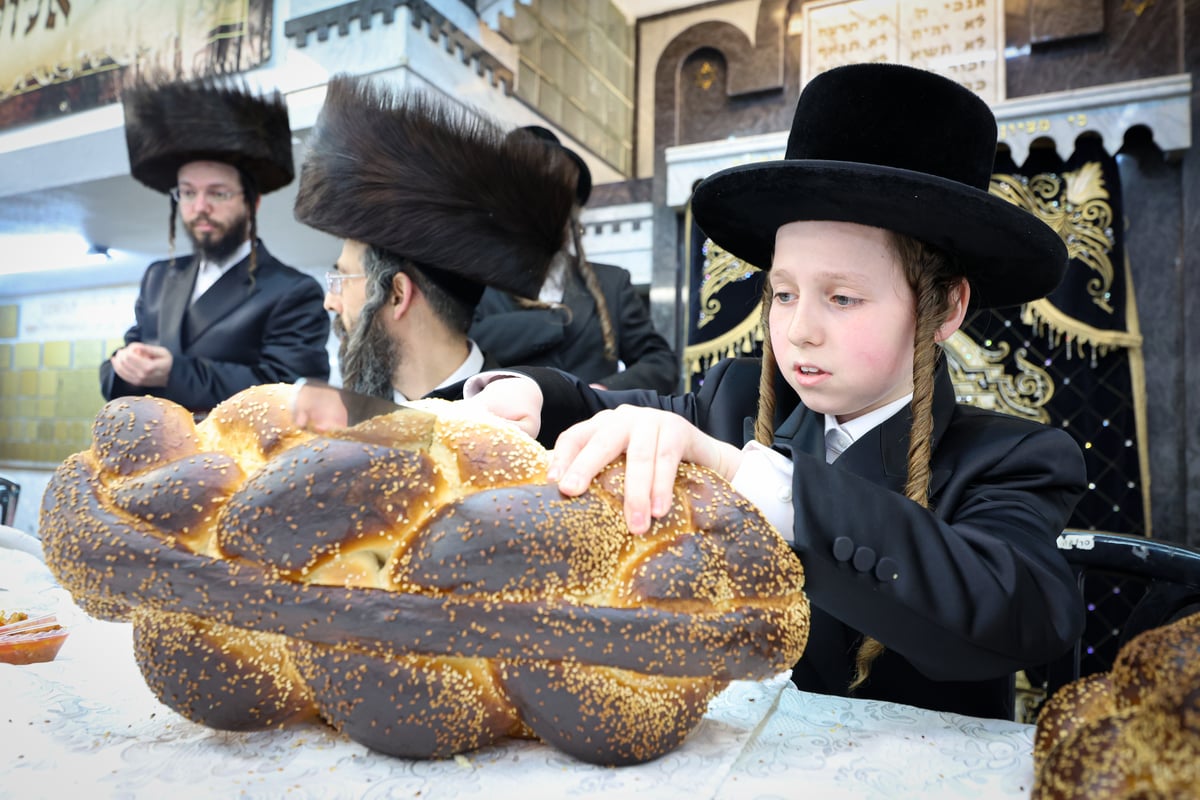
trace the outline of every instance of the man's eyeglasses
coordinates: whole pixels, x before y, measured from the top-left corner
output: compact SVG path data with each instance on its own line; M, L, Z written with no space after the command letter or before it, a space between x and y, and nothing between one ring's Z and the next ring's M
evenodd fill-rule
M345 279L354 278L365 278L365 274L360 273L356 274L350 274L338 272L326 272L325 277L329 293L336 296L342 294L342 283Z
M169 191L170 195L177 203L187 205L193 204L203 195L211 205L219 205L227 203L243 193L237 190L211 190L201 191L191 188L172 187Z

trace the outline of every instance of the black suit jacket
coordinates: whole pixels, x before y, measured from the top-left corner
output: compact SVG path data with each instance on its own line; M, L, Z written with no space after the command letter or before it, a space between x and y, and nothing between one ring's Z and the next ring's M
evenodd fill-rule
M125 333L125 343L142 342L167 347L175 357L166 387L150 388L130 385L116 375L107 359L100 367L101 390L106 400L125 395L156 395L173 401L193 411L204 412L241 390L257 384L293 381L303 376L328 380L329 362L326 348L331 322L323 306L324 294L316 280L276 260L258 241L256 271L251 282L248 257L229 270L189 308L198 265L192 256L152 263L145 272L135 308L135 324Z
M613 322L618 357L627 367L619 372L617 360L606 359L596 302L574 269L567 269L563 301L570 314L563 309L522 308L510 294L488 287L476 309L470 335L490 357L502 364L554 367L571 373L588 383L599 383L612 390L637 388L669 393L677 388L680 372L679 363L666 340L655 331L643 299L634 291L628 270L608 264L592 264Z
M928 510L904 497L910 412L905 409L856 441L831 465L824 462L824 417L800 404L794 392L779 377L775 448L791 457L794 550L803 562L813 615L809 643L792 676L801 689L845 696L854 673L854 655L864 633L888 648L856 695L984 717L1012 718L1013 672L1050 661L1071 647L1083 630L1084 616L1079 590L1055 542L1087 484L1080 448L1064 431L956 403L948 373L938 373L935 391L931 497ZM560 371L521 369L540 383L544 396L542 443L549 447L561 429L600 410L627 402L680 412L709 434L738 446L752 438L759 372L758 359L729 359L709 369L699 393L671 398L644 392L595 392Z

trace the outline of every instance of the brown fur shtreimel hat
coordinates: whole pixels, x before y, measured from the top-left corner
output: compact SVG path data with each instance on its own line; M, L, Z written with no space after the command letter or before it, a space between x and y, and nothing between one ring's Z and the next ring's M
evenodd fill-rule
M1045 296L1059 285L1067 265L1067 250L1059 234L1031 213L987 192L995 157L997 128L994 116L984 100L954 81L924 70L893 64L857 64L834 68L811 79L800 95L783 160L736 166L713 174L696 187L692 202L695 220L708 237L735 256L764 269L770 269L777 229L790 222L808 220L847 221L888 229L919 239L956 257L972 286L972 307L1013 306Z
M465 282L479 288L489 286L536 299L553 257L564 245L575 190L576 168L566 155L532 136L508 137L497 123L459 104L419 91L394 91L371 81L340 75L329 80L326 99L307 143L294 212L300 222L335 236L368 244L409 260L435 274L437 280Z
M258 194L265 194L287 185L294 177L291 134L286 103L278 91L259 96L231 78L221 76L185 81L161 81L154 79L138 83L122 91L127 149L133 178L163 194L176 185L179 167L193 161L219 161L240 169L256 182Z

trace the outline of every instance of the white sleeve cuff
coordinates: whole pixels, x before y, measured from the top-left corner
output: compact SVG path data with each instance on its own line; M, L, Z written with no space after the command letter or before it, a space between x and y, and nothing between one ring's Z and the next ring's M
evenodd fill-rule
M794 513L792 505L792 487L793 465L787 457L753 440L744 446L742 461L731 482L734 488L756 506L789 544L794 543Z

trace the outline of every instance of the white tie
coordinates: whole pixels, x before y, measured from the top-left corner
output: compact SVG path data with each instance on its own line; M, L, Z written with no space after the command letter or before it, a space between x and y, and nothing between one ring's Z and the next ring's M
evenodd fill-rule
M833 463L842 453L847 448L854 442L846 432L839 428L831 428L825 433L826 453L826 457L827 463Z

